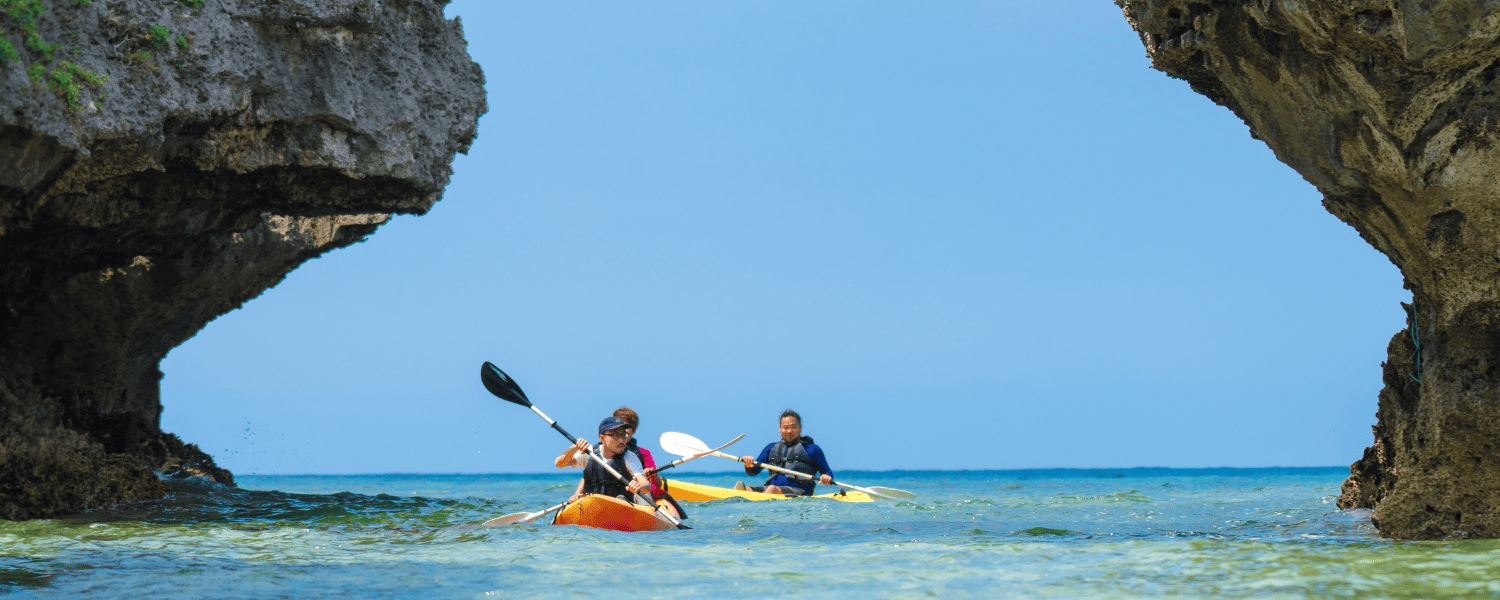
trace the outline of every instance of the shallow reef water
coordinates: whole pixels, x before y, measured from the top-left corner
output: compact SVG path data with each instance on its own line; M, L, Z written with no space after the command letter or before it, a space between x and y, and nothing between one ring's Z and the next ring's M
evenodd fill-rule
M565 598L620 594L643 598L689 598L791 594L812 598L1351 597L1500 597L1500 541L1398 542L1378 538L1365 511L1336 511L1333 502L1346 468L1271 468L1267 469L1083 469L1002 471L844 472L840 478L915 491L919 500L860 504L811 499L759 502L733 499L688 505L692 529L635 534L546 524L490 528L479 525L497 515L550 507L571 493L576 474L242 476L238 490L195 479L173 480L174 492L161 500L49 520L0 523L0 594L22 597L274 598L278 597L467 598L487 596ZM731 473L677 473L676 479L729 487L737 479Z

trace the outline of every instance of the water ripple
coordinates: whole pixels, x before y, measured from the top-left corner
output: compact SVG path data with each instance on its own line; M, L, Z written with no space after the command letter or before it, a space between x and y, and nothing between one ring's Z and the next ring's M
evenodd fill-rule
M918 500L857 504L805 499L761 503L734 499L689 505L694 529L636 534L542 524L497 528L479 526L496 515L551 506L571 490L574 475L243 477L240 490L196 480L176 480L167 499L50 520L0 524L0 590L26 596L275 597L472 597L486 595L541 597L591 596L623 589L647 598L715 597L794 589L802 595L891 598L1211 596L1220 597L1463 597L1500 595L1488 573L1500 557L1500 542L1400 543L1376 538L1367 511L1336 511L1331 503L1345 469L1185 470L844 473L849 479L913 490ZM720 474L682 474L682 479L727 487L735 480Z

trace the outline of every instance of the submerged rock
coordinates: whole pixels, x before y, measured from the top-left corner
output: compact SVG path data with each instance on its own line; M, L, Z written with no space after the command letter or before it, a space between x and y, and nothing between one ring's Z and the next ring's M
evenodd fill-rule
M1381 535L1403 538L1446 539L1500 536L1500 312L1500 117L1500 43L1500 5L1452 0L1337 0L1212 2L1200 0L1115 0L1143 42L1155 68L1189 82L1193 89L1234 112L1284 161L1320 190L1324 206L1399 267L1413 296L1407 329L1395 335L1389 346L1372 445L1352 468L1338 506L1371 508Z
M443 19L443 3L421 0L123 0L19 3L43 8L0 24L0 215L0 518L48 517L123 502L159 497L168 490L156 473L203 476L232 485L232 476L200 450L159 429L159 361L211 320L269 289L305 260L364 239L395 213L423 214L441 197L455 152L467 151L486 106L481 69L469 59L460 23Z

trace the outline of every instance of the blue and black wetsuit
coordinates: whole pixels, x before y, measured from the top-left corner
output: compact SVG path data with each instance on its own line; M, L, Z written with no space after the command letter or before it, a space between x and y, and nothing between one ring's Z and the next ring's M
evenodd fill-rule
M822 450L814 443L811 437L803 436L790 445L780 440L767 446L757 457L756 462L775 466L812 475L813 479L805 479L773 471L764 485L754 489L759 492L766 486L778 486L791 491L800 491L801 495L812 495L815 489L817 477L822 474L833 475ZM752 476L759 475L763 469L759 465L745 468L746 474Z

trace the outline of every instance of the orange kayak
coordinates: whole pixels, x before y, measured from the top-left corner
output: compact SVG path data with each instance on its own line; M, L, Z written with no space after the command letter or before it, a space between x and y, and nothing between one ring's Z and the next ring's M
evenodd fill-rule
M675 525L649 508L615 498L601 495L586 495L577 502L569 504L559 511L553 522L556 525L576 525L628 532L645 531L659 531L673 529Z

